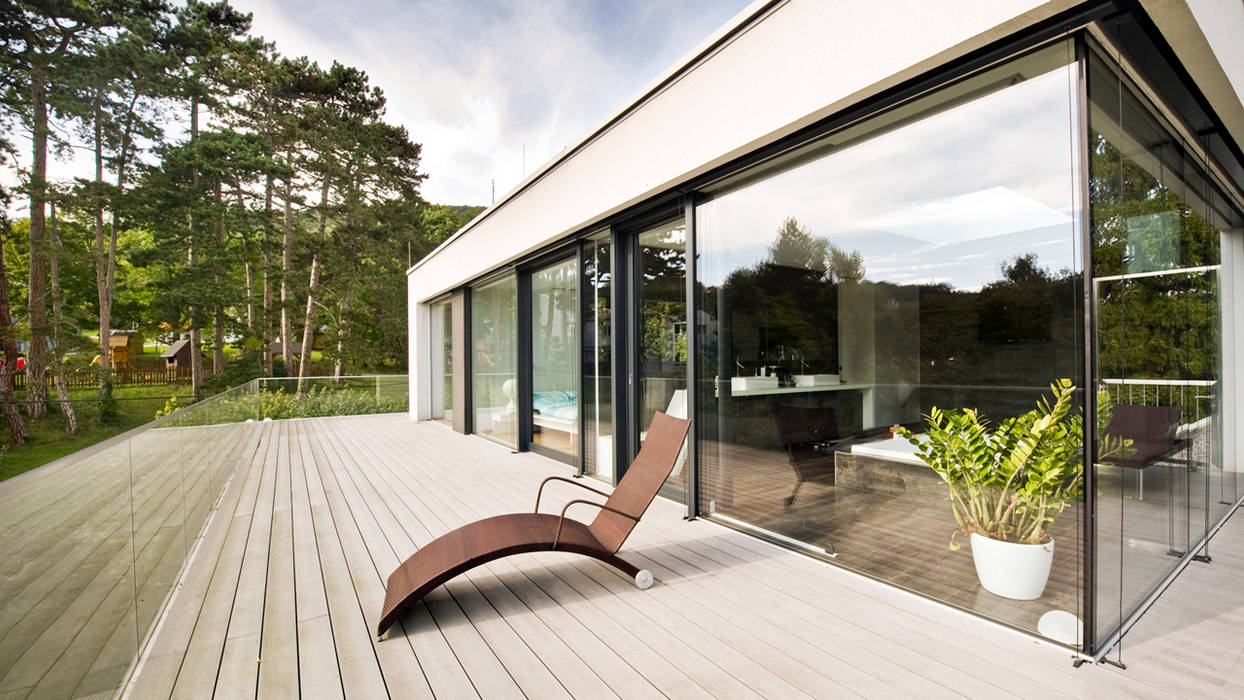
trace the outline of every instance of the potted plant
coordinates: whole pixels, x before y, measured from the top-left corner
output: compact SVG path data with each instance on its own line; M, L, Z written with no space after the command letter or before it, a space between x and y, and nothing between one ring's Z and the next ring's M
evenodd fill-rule
M916 454L936 472L949 488L952 511L958 527L951 536L950 550L959 550L958 535L968 534L979 580L985 589L1008 598L1027 600L1038 598L1043 593L1052 562L1054 542L1048 531L1056 516L1081 497L1083 481L1083 417L1071 411L1075 389L1069 379L1058 379L1051 384L1053 402L1042 396L1035 409L1003 421L993 430L975 409L929 410L926 433L918 436L903 428L899 432L916 447Z

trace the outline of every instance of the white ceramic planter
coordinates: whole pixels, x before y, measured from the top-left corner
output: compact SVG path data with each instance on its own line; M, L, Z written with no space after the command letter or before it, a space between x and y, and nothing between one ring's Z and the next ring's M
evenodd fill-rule
M1030 600L1038 598L1042 595L1051 569L1054 544L1053 540L1043 544L1022 544L1005 542L972 533L969 538L974 562L980 583L987 590L997 595L1017 600Z

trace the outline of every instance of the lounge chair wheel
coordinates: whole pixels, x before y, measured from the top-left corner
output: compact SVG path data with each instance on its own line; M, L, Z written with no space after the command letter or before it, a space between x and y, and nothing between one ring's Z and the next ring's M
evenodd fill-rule
M653 576L651 571L645 569L639 571L635 576L635 584L639 589L644 590L650 588L653 582Z

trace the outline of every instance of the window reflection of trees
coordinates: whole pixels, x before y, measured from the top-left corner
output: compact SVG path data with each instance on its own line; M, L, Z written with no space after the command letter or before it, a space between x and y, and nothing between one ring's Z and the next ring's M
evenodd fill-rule
M1090 179L1092 199L1093 268L1094 278L1115 277L1097 285L1100 373L1105 377L1200 380L1216 378L1218 354L1218 302L1217 275L1210 270L1127 278L1132 275L1185 269L1217 264L1220 258L1220 233L1172 188L1097 132L1093 134ZM1181 156L1163 152L1166 161Z

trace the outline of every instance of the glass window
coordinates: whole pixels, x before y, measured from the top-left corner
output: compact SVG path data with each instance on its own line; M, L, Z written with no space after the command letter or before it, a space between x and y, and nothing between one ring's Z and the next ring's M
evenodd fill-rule
M1240 226L1244 218L1212 184L1191 146L1182 141L1111 64L1094 55L1089 64L1090 183L1093 256L1092 284L1097 332L1097 363L1093 376L1099 389L1097 482L1097 644L1104 643L1238 498L1235 472L1223 467L1221 410L1223 277L1221 248L1225 229Z
M933 410L973 409L992 426L1035 408L1052 381L1065 378L1082 388L1076 186L1074 76L1071 44L1059 44L958 83L720 184L696 211L700 373L697 380L702 510L831 557L844 566L1025 629L1035 630L1044 612L1080 610L1078 456L1068 465L1067 510L1046 529L1026 530L1042 552L1052 552L1052 572L1030 600L1000 595L984 587L973 555L987 556L987 546L960 535L961 551L947 546L958 526L945 483L906 440L894 436L896 426L906 427L927 445L926 415ZM1076 393L1067 422L1079 420L1083 395Z
M638 392L639 439L642 444L656 411L683 418L687 418L686 379L687 342L686 239L685 221L678 220L638 233L638 254L641 277L637 288ZM686 491L688 471L685 467L685 451L672 471L662 494L682 501Z
M473 287L471 295L471 337L474 348L471 355L474 432L513 447L517 446L518 407L517 356L517 318L518 298L516 278L513 273L498 279Z
M611 483L616 480L613 462L614 449L613 436L611 309L611 298L613 277L611 247L608 232L595 236L584 245L582 265L584 297L583 302L582 366L583 408L585 417L584 462L585 473Z
M574 461L579 450L579 343L578 262L576 258L570 258L531 273L532 403L531 443Z
M431 304L430 315L430 346L431 360L430 375L432 379L431 388L431 418L452 425L453 417L453 349L454 345L452 315L452 303L448 298Z

